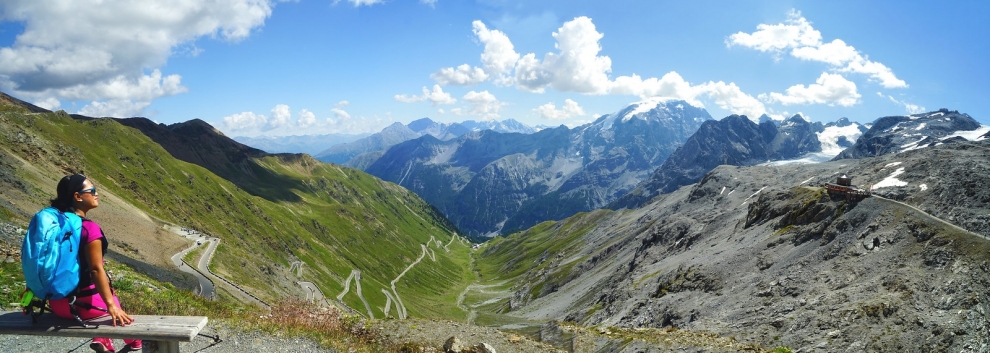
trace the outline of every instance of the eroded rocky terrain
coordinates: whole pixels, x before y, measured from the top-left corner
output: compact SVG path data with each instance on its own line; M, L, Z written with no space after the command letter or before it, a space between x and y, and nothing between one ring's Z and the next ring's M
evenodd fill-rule
M987 157L990 153L990 141L955 143L874 158L797 166L718 167L697 183L659 197L641 209L611 213L581 238L580 250L557 254L541 272L526 274L505 309L508 313L534 319L549 319L632 328L673 328L711 332L768 347L783 346L804 352L828 352L987 351L989 338L990 243ZM877 196L855 203L829 195L820 185L846 173L862 188L874 187ZM532 291L544 281L543 291Z

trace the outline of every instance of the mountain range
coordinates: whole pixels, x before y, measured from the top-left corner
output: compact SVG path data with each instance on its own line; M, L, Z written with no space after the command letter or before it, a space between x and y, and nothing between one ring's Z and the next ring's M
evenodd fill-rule
M405 125L401 123L394 123L379 132L352 142L333 145L313 155L319 160L332 163L340 164L362 169L371 163L390 147L396 144L423 136L428 135L441 140L448 140L459 137L468 133L489 130L505 133L520 133L529 134L538 131L533 128L512 119L501 121L490 120L484 121L469 120L458 123L440 123L427 118L422 118Z
M254 147L269 153L303 153L314 155L325 150L330 146L352 142L371 135L363 132L363 134L335 134L313 135L271 136L258 136L254 137L240 136L231 137L232 139L243 144Z
M443 140L427 135L392 146L365 169L369 173L412 190L435 206L463 232L473 237L480 239L524 229L547 220L558 220L580 212L596 209L625 194L646 177L707 120L712 120L707 111L677 100L651 100L633 104L615 113L602 116L593 122L573 129L562 126L530 134L514 133L501 133L491 130L468 133L455 139Z

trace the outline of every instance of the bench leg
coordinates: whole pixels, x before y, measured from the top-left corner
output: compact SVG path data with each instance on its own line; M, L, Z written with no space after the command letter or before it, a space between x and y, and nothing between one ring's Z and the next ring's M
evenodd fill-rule
M145 341L142 350L143 353L179 353L179 342L175 341Z

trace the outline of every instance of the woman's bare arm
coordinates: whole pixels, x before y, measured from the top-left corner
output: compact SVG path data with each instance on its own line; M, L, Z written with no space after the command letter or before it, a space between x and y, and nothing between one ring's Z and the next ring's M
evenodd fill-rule
M105 272L104 266L103 255L102 241L92 241L86 244L87 260L91 277L99 294L103 299L107 306L108 313L112 318L112 325L116 326L119 321L122 327L134 321L123 309L119 307L114 299L111 289L109 279Z

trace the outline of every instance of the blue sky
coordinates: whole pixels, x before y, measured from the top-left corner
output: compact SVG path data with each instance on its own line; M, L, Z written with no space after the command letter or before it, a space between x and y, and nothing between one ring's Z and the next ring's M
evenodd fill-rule
M844 116L865 123L880 117L949 108L966 113L990 126L989 77L990 2L732 1L658 1L362 0L316 1L222 0L175 3L166 1L2 0L0 10L0 90L44 107L95 116L143 116L167 124L201 118L231 136L284 135L374 132L394 122L406 123L424 117L443 122L512 118L530 125L578 125L653 96L683 99L705 108L717 119L737 112L753 117L765 113L778 118L800 113L814 121L832 121Z

